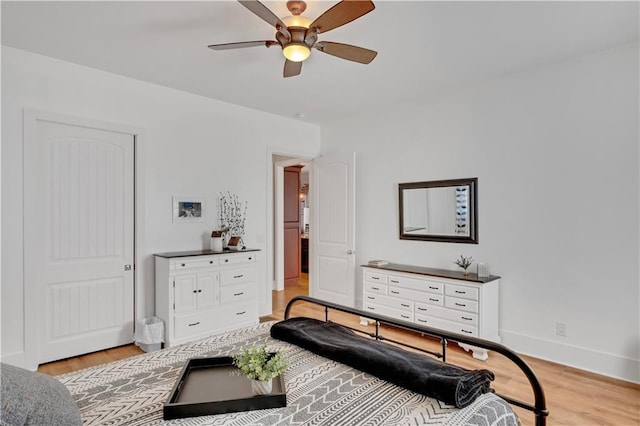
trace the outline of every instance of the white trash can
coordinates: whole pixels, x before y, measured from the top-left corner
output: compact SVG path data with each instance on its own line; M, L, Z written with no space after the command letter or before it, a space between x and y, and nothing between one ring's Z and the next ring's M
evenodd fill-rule
M164 341L164 322L160 319L156 317L149 317L136 321L135 338L135 344L141 348L144 352L151 352L160 350Z

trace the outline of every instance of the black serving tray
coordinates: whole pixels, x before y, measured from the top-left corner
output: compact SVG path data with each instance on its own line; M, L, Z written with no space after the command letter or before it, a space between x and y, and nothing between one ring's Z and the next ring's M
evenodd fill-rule
M253 395L250 381L247 377L231 375L232 371L237 370L231 357L216 357L214 358L195 358L187 361L163 408L163 418L167 420L180 418L282 407L286 406L286 393L282 375L272 379L272 393L268 395Z

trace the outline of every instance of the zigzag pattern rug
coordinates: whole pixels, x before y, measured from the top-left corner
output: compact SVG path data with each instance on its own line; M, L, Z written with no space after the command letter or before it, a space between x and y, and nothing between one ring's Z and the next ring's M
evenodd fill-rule
M372 425L518 425L519 421L507 402L492 394L485 394L462 411L431 398L409 391L352 368L313 354L298 347L273 339L269 335L270 322L256 326L159 351L142 355L57 377L70 391L79 405L85 425L226 425ZM244 345L267 344L270 350L284 351L289 362L284 378L287 392L287 407L189 418L166 421L162 420L162 409L186 360L196 357L226 356L237 353Z

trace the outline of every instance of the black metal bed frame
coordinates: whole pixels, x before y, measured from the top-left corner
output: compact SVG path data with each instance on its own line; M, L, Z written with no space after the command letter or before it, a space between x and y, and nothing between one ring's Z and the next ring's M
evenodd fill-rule
M448 342L462 343L500 353L518 366L528 379L534 395L534 405L502 395L496 394L511 404L530 411L534 413L536 426L545 426L549 412L546 406L545 395L540 383L534 372L522 358L510 349L502 345L488 340L461 335L434 328L421 326L379 315L373 315L369 312L365 312L360 310L305 296L296 296L287 303L284 315L285 320L290 317L292 306L298 302L306 302L324 307L325 321L329 323L329 309L358 316L375 322L375 332L370 333L343 324L339 324L354 331L368 336L380 341L386 341L436 356L446 363L446 350ZM442 349L441 353L431 351L385 337L380 334L380 328L383 324L439 338Z

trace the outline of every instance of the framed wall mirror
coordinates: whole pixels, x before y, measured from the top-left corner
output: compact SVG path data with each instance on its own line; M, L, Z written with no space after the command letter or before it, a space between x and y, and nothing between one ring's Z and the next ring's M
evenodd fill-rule
M404 183L399 183L399 225L400 239L478 244L477 225L477 178L447 180Z

